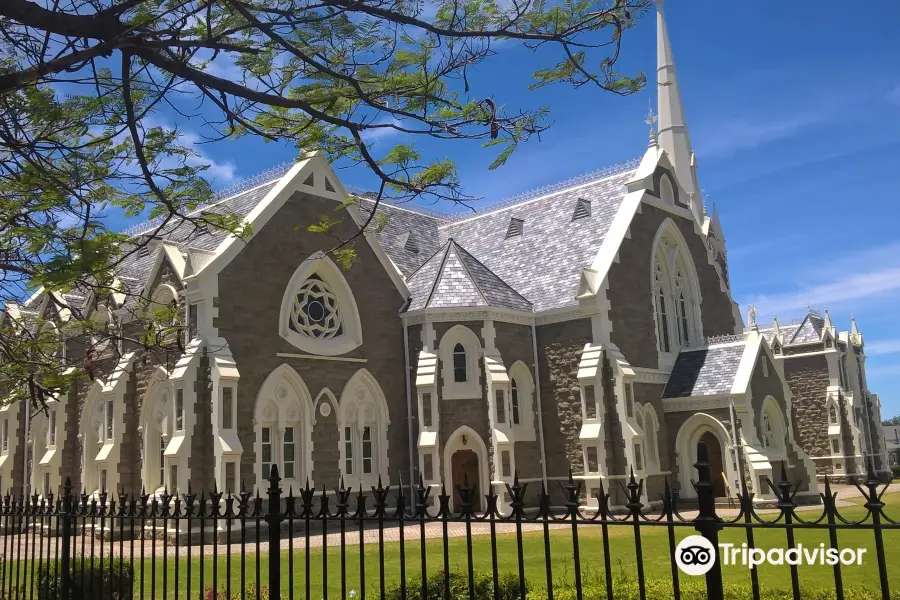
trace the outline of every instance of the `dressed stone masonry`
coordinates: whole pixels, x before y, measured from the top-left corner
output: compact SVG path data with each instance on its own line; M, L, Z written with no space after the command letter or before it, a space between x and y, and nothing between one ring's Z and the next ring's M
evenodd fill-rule
M764 479L779 479L783 463L791 481L802 481L799 499L816 500L816 475L858 476L872 459L879 471L888 468L878 398L866 388L864 340L854 321L850 331L837 333L829 318L810 311L799 324L759 328L752 313L748 328L731 296L725 239L718 214L704 206L662 9L657 12L658 125L642 158L503 203L464 219L381 203L385 228L364 231L353 268L342 270L326 253L333 239L307 228L337 207L344 216L335 233L350 238L374 208L365 196L343 205L349 194L322 155L307 155L295 165L263 175L201 210L237 212L253 229L249 240L176 221L125 262L110 296L71 293L64 299L109 328L140 328L134 316L149 307L177 305L184 336L161 354L136 347L101 347L68 326L68 314L55 312L42 290L22 305L7 305L3 316L66 338L66 352L75 365L92 346L96 380L83 380L36 417L17 404L0 407L0 486L42 494L58 492L66 476L89 494L118 491L158 494L180 490L261 491L274 465L287 486L360 486L417 481L454 490L465 481L479 488L478 498L493 487L507 508L506 486L517 473L521 481L543 482L559 503L557 482L572 471L585 482L584 504L597 505L593 495L603 483L615 506L624 504L618 484L632 470L645 481L645 501L656 501L666 478L689 500L697 441L708 442L718 496L733 495L745 485L761 503L774 498ZM136 228L134 236L149 235L154 223Z

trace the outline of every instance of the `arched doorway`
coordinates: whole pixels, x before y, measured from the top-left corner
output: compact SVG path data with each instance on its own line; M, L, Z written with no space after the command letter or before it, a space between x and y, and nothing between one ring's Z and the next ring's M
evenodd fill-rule
M454 505L458 510L461 505L461 497L459 491L460 487L467 486L472 489L473 493L472 498L474 507L480 506L480 501L478 500L483 492L479 488L479 459L476 453L472 450L458 450L451 456L451 468Z
M710 466L710 477L713 483L713 491L715 497L726 497L725 478L725 471L722 453L722 449L717 437L711 431L707 431L701 435L699 441L706 444L708 452L708 458Z
M474 490L473 505L473 510L483 510L484 504L484 497L488 492L490 485L488 463L488 451L483 439L472 428L465 426L461 426L448 437L443 450L443 474L442 479L447 486L451 501L451 510L459 511L459 497L455 487L463 484L467 477L469 486Z

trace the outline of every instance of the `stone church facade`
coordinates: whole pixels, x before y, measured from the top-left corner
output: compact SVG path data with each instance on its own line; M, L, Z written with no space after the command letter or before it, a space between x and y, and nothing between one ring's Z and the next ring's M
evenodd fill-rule
M6 306L4 316L66 337L66 357L79 366L90 348L96 379L84 379L37 416L17 404L0 407L0 486L39 493L58 492L66 477L89 494L113 492L264 489L272 466L277 465L284 488L358 486L417 482L452 489L466 481L484 493L492 487L501 496L516 474L536 494L542 482L560 503L559 483L571 472L584 483L586 505L602 484L616 505L623 504L619 483L632 470L644 480L647 501L657 501L667 478L686 500L692 498L697 441L709 444L719 495L733 495L744 482L764 500L774 497L762 479L779 480L783 464L790 480L803 482L800 497L816 500L816 474L858 475L871 459L879 470L887 466L878 399L866 387L862 336L856 327L839 334L828 319L811 312L799 325L747 328L731 295L725 238L717 214L708 215L701 196L665 23L658 13L658 123L643 158L511 201L465 218L381 203L384 228L363 232L352 269L341 269L328 254L334 238L306 230L349 196L324 158L312 154L286 170L264 175L203 210L238 212L253 228L248 240L175 222L123 265L114 292L105 297L65 297L103 325L134 334L139 313L149 306L178 306L185 337L159 352L128 345L102 347L66 329L67 317L40 291L25 304ZM365 196L347 207L336 234L346 239L355 233L375 206Z

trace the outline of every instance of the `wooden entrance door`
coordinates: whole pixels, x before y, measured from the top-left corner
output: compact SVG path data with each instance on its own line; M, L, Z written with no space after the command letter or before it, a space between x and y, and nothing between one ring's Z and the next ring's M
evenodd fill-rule
M701 436L699 441L703 442L707 445L710 467L710 476L713 483L713 491L715 497L726 497L725 476L725 471L722 452L722 448L717 437L712 432L708 431Z
M473 490L473 508L479 509L481 505L480 500L479 479L479 463L477 454L471 450L459 450L452 455L451 460L451 465L453 489L454 509L459 511L460 503L460 498L458 488L466 484Z

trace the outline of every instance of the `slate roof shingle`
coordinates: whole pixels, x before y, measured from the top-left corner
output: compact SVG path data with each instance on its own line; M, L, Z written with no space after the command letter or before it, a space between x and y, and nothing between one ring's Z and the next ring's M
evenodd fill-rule
M464 220L440 225L438 230L442 242L452 238L507 284L531 302L535 311L540 311L577 305L576 295L581 271L592 263L626 194L625 184L634 175L634 169L629 169L588 184L575 187ZM591 213L589 217L573 220L572 216L580 197L591 202ZM525 223L524 234L506 239L507 231L511 217L523 219Z
M663 393L663 398L678 398L696 396L715 396L726 395L730 393L745 347L745 343L731 343L700 349L687 349L680 351Z
M426 261L424 265L410 276L408 284L411 295L411 301L407 311L420 310L426 308L442 308L492 306L528 311L532 310L531 303L509 286L451 238L443 247Z

